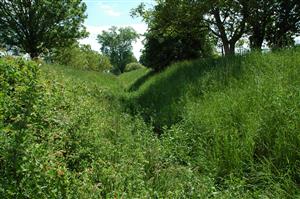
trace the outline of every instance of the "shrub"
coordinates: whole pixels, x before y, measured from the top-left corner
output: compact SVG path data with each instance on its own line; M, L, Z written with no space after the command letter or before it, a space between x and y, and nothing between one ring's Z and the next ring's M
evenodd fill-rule
M112 68L112 66L110 63L109 58L104 55L102 55L97 52L92 50L90 46L86 45L81 46L81 47L77 45L73 45L73 46L56 50L50 57L51 61L63 65L71 66L72 67L83 70L90 70L103 72L104 71Z
M125 72L129 72L135 70L145 68L143 65L137 62L135 62L127 64L125 68Z
M1 183L0 196L6 195L6 197L17 197L21 189L25 174L23 166L26 160L28 145L32 139L32 127L39 118L40 115L37 114L35 109L40 96L39 90L38 79L37 80L39 68L34 62L26 62L19 60L9 59L11 60L0 60L0 139L0 169Z

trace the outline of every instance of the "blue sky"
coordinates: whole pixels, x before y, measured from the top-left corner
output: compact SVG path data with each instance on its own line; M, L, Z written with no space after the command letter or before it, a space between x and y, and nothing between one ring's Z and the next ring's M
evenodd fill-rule
M143 2L150 5L153 4L153 0L84 0L87 6L87 10L88 18L86 21L86 24L92 26L102 26L117 25L132 24L141 23L141 19L133 18L130 16L130 12L132 8L136 8L139 4Z
M129 15L132 8L136 8L139 4L143 2L147 5L151 6L154 4L154 0L83 0L87 6L87 13L88 17L85 22L85 26L87 27L87 31L90 32L90 36L87 38L80 41L82 43L91 45L93 49L99 51L100 47L96 39L98 34L99 34L104 30L108 30L112 26L116 26L121 27L130 26L134 28L138 33L143 34L147 29L146 24L142 22L141 18L133 18ZM134 53L137 58L141 55L140 51L143 47L142 42L142 36L137 42L133 44L134 49Z

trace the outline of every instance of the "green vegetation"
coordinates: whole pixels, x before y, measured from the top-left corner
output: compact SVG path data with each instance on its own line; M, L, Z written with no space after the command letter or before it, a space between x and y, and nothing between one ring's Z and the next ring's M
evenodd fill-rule
M300 102L300 49L293 49L267 54L254 53L244 56L197 60L178 63L158 75L147 69L140 69L117 76L96 72L77 70L72 67L45 65L40 68L35 63L18 60L0 59L0 198L7 198L296 198L300 196L299 183L300 139L299 134Z
M87 17L85 13L86 9L86 4L81 0L45 0L31 1L13 0L9 1L5 0L0 0L0 43L17 47L31 56L31 58L38 58L42 53L46 54L54 48L70 46L79 39L86 37L88 33L85 31L85 27L83 25L85 18Z
M0 0L0 48L5 51L0 59L0 198L10 199L71 198L213 198L223 199L242 198L300 198L300 48L292 47L300 29L300 0L217 0L192 1L188 0L155 0L153 8L142 4L131 12L132 16L139 16L148 26L143 43L144 47L139 63L133 55L133 43L140 37L132 27L118 28L114 26L96 37L103 53L92 50L90 45L80 45L80 39L88 36L84 24L87 7L83 0ZM100 8L109 15L120 15L109 6L101 3ZM235 56L237 46L241 52L248 41L250 53ZM267 43L271 53L261 53L263 43ZM17 56L27 57L22 53L28 53L33 61L26 61ZM88 29L98 30L93 25Z
M152 123L160 136L164 147L168 151L167 156L173 164L188 165L202 173L209 173L216 184L222 196L224 190L232 188L242 194L230 197L245 197L258 198L265 195L271 198L295 198L299 191L299 152L298 148L300 143L299 134L299 117L300 111L299 102L300 98L299 93L300 53L299 49L285 51L264 55L254 53L243 57L228 57L215 60L211 59L179 63L168 69L163 73L153 77L142 85L138 91L133 93L129 101L136 112L140 112L144 119ZM133 104L138 104L140 109L136 110ZM229 193L235 195L235 190Z
M134 70L141 69L145 68L146 67L141 64L137 62L133 62L128 64L127 64L125 68L125 72L129 72Z
M109 58L104 55L101 54L96 51L92 50L90 45L83 45L73 44L72 46L68 47L61 48L55 49L52 53L52 54L47 57L48 61L54 63L67 66L71 66L77 69L86 70L90 70L102 72L105 71L112 69L112 66L109 60Z
M137 32L132 28L131 27L119 28L118 28L114 26L109 29L109 31L104 31L100 34L99 34L97 38L100 45L101 43L101 52L105 55L109 57L112 64L114 68L113 73L118 74L125 72L126 68L126 65L133 62L137 62L136 58L134 56L132 51L133 49L132 43L136 41L139 36Z
M145 49L143 49L140 60L142 64L156 71L161 71L166 67L175 62L183 60L211 56L213 47L208 34L207 25L204 21L203 12L198 6L198 1L168 0L170 1L156 1L156 5L148 10L146 9L146 5L143 3L137 8L132 11L132 16L141 16L148 26L148 29L144 36L145 36L145 42L144 40Z
M299 35L300 29L300 5L299 0L271 0L267 1L263 0L204 0L200 1L180 0L156 0L154 6L149 8L145 3L141 3L138 7L132 10L132 15L142 17L143 21L148 24L148 29L145 35L145 46L140 62L146 66L159 72L173 63L179 61L206 57L210 57L216 49L221 50L222 55L230 56L235 54L239 41L245 38L249 41L249 48L253 51L261 51L265 41L271 49L280 49L294 46L295 42L294 37Z

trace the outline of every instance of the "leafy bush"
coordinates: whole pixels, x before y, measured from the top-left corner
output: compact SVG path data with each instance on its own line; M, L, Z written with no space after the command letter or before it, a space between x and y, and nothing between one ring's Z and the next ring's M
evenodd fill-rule
M73 45L73 46L56 50L52 56L49 58L54 62L63 65L71 66L78 69L87 70L100 71L100 72L111 69L113 67L110 63L109 58L103 55L102 55L97 52L92 50L90 46L86 45L84 45L80 47L77 45Z
M125 68L125 72L129 72L134 70L141 69L145 68L143 65L137 62L135 62L127 64Z
M0 97L0 131L1 142L0 155L0 162L1 184L0 195L8 197L19 197L19 194L24 185L24 177L26 174L24 164L27 164L28 152L32 140L42 136L37 129L33 130L39 120L40 116L37 112L36 107L40 99L40 89L37 78L38 74L38 66L33 63L26 63L21 60L11 60L0 60L0 86L1 90ZM41 129L42 127L43 123L39 123Z
M161 148L159 140L152 133L152 128L147 125L139 118L130 116L122 112L117 97L122 89L116 86L114 95L108 88L115 79L110 76L104 84L81 77L90 73L78 70L80 78L75 74L76 70L58 70L58 68L49 66L40 75L39 68L35 64L12 60L10 61L1 61L1 102L0 139L1 143L0 158L0 198L108 198L121 197L128 198L163 197L167 194L171 197L179 197L184 196L186 187L200 191L189 193L195 196L201 192L203 184L198 183L198 176L191 175L190 169L178 167L164 163L160 158ZM176 186L170 186L169 181L176 178ZM167 193L172 189L175 193ZM21 105L14 106L13 102ZM196 182L191 186L190 181Z

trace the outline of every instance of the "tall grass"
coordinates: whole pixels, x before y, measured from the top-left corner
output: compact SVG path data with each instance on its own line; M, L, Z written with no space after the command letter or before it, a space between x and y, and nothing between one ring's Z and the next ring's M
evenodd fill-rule
M299 192L300 154L299 150L300 142L299 132L300 128L300 94L300 49L293 49L267 54L254 53L245 56L184 62L176 64L166 71L154 77L141 86L139 90L131 95L135 103L139 104L140 108L141 114L145 119L161 129L163 136L162 140L164 148L168 151L167 156L174 164L189 165L203 173L210 173L216 185L220 190L227 189L235 184L228 185L228 180L237 179L248 190L256 190L271 189L270 197L288 197L292 198Z

